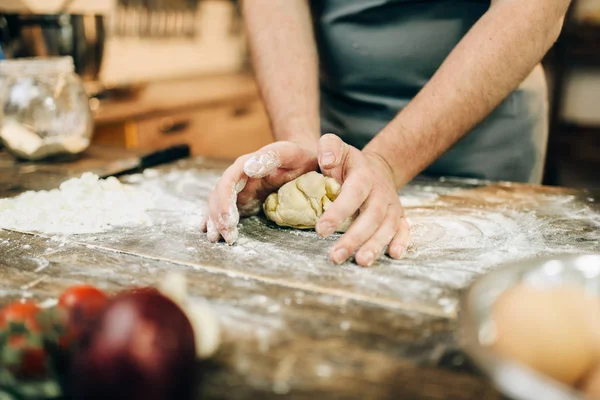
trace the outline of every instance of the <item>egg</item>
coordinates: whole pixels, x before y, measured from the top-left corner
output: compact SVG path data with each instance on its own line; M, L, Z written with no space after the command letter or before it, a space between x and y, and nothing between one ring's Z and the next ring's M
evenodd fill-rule
M496 329L496 336L492 348L501 356L515 360L568 385L574 385L590 372L600 358L600 302L597 297L586 294L583 288L570 286L544 289L525 285L520 285L500 296L493 309L493 318Z

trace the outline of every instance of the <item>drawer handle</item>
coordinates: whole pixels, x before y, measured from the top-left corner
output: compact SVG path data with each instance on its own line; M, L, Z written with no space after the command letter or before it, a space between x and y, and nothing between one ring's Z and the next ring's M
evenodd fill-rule
M187 129L190 125L190 121L188 120L175 121L171 118L167 117L168 118L163 118L160 122L160 128L159 126L160 131L164 134L173 134L181 132Z

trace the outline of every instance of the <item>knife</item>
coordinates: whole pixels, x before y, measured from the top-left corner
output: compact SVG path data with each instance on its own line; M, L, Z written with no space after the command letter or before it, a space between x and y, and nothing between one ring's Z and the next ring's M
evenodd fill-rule
M140 157L133 157L128 159L112 162L106 167L100 175L101 178L106 178L112 176L116 177L124 175L142 172L145 169L168 163L189 157L190 153L190 147L186 144L180 144L182 145L177 145L153 152Z

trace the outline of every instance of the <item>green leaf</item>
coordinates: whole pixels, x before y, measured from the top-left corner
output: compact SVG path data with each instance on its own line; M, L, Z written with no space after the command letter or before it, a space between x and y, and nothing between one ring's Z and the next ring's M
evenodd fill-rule
M19 365L21 361L22 357L22 349L16 349L7 345L6 347L2 348L0 354L0 359L2 362L2 364L9 365Z
M22 400L23 398L19 393L14 390L10 388L0 388L0 400Z
M40 334L34 333L28 333L26 336L26 342L28 345L28 347L37 348L42 347L43 343L43 339Z
M47 379L46 380L22 382L14 384L0 384L0 400L6 399L17 400L28 400L51 399L58 399L62 394L59 384L55 380Z
M1 370L0 371L0 386L12 386L16 384L16 380L12 373L7 369L5 368Z
M56 381L52 380L46 380L38 382L30 382L23 384L19 385L18 389L25 397L30 398L50 398L57 397L61 395L61 391L60 387Z

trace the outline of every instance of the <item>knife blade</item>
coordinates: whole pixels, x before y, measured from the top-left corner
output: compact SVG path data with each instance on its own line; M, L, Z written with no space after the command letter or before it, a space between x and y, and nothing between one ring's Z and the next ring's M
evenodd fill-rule
M106 178L111 176L118 177L124 175L142 172L145 169L168 163L182 159L190 156L190 147L186 144L182 144L173 146L144 155L140 157L132 157L127 159L115 161L111 163L105 168L103 168L103 173L99 176L102 178Z

